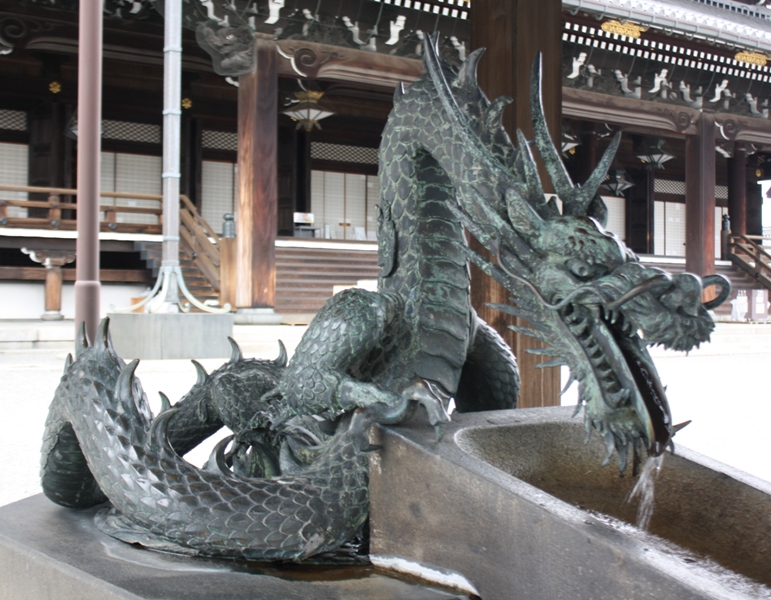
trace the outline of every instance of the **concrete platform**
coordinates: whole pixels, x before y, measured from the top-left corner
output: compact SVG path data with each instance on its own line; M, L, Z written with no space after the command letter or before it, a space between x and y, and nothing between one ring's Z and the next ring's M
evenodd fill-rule
M110 331L115 348L119 355L127 360L135 358L144 359L178 359L217 358L230 356L231 350L227 337L233 335L233 314L186 313L170 314L136 313L110 313Z
M119 542L97 531L93 524L94 509L80 512L59 507L39 495L0 508L0 600L122 600L145 599L182 600L211 600L217 598L232 600L441 600L468 598L452 592L423 586L386 576L372 567L330 566L279 566L245 562L194 558L152 552Z

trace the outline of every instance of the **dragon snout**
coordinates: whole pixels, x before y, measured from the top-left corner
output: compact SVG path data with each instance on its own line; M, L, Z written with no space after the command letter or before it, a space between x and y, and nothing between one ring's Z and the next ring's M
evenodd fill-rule
M723 303L729 295L731 290L730 283L724 276L715 274L706 276L702 279L690 273L676 274L672 279L672 288L660 296L659 301L665 306L673 310L680 310L693 317L699 317L702 308L710 311ZM719 285L720 291L714 299L702 302L703 292L709 288Z
M712 300L703 303L703 305L707 310L711 310L721 305L729 297L731 290L731 285L729 280L724 276L717 274L714 274L703 277L703 290L716 285L721 287L720 293Z

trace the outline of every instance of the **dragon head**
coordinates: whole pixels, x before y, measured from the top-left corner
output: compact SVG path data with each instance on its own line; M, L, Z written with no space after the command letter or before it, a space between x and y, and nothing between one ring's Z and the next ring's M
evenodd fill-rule
M493 262L468 249L470 258L511 293L511 303L494 305L496 309L526 320L532 327L510 327L518 332L540 340L547 346L531 352L552 358L541 367L567 365L579 388L579 408L584 405L587 438L596 428L607 445L606 464L615 448L619 455L622 474L631 454L636 472L642 454L661 455L675 432L665 391L646 347L654 344L685 351L708 340L715 324L707 311L723 302L730 292L730 283L721 276L700 277L687 273L672 275L658 268L647 267L613 234L604 229L608 211L597 192L617 151L621 133L617 133L595 171L582 186L574 185L549 137L541 104L539 56L535 62L530 95L536 148L545 165L559 199L546 200L530 144L518 130L516 148L499 123L507 98L489 102L476 84L476 66L482 51L473 52L459 71L441 62L431 41L425 44L426 76L440 100L455 137L452 145L463 145L470 164L469 175L451 175L458 199L452 210L470 232L496 258ZM722 289L713 301L702 303L702 291L715 284ZM451 171L451 162L445 162L445 171Z

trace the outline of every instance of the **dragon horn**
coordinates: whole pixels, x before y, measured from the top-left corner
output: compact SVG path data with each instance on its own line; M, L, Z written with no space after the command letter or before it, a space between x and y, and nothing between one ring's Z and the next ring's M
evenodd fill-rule
M68 354L65 360L64 373L65 375L73 363L73 358L71 353L68 353Z
M161 411L159 412L164 412L172 408L170 401L167 395L162 392L159 391L159 395L161 400Z
M90 345L88 337L86 331L86 325L84 320L79 327L78 335L76 337L76 349L75 354L78 358Z
M424 38L424 59L427 70L435 87L440 100L448 116L460 124L464 123L464 119L457 103L453 95L450 91L449 85L443 72L438 54L438 49L430 38L436 39L437 36L432 35Z
M232 478L234 474L229 468L227 464L227 460L225 456L225 450L229 443L234 439L234 435L229 435L215 445L204 468L207 471L214 473L220 474L227 477Z
M556 193L566 202L566 197L573 196L574 186L551 140L544 113L541 95L542 63L542 55L539 51L534 58L532 70L530 96L532 123L534 131L535 142L554 185Z
M527 199L529 203L537 209L540 205L544 204L544 193L537 170L537 167L530 148L521 130L517 128L517 138L520 150L520 155L522 158L522 164L529 194Z
M434 53L438 56L440 51L439 48L439 32L435 31L424 38L429 41L431 46Z
M477 84L477 72L479 61L486 49L484 48L478 48L472 52L467 56L460 69L458 75L458 82L462 88L474 88Z
M177 408L173 408L158 414L158 415L152 422L149 435L152 445L156 448L163 448L170 452L174 452L168 439L168 426L170 419L180 410Z
M503 127L502 124L503 112L506 107L514 101L510 96L500 96L493 101L490 105L485 116L485 127L492 135Z
M595 196L599 187L604 180L611 165L619 146L621 137L621 132L617 131L611 141L602 158L590 176L582 186L578 195L582 204L587 207Z
M396 105L397 103L405 93L405 88L403 82L399 82L395 88L393 100L393 104Z
M273 361L273 364L278 367L282 368L286 367L287 363L287 352L285 346L281 340L278 340L279 347L280 349L278 357Z
M228 336L228 340L231 346L232 350L231 359L230 357L229 363L234 363L239 361L243 359L242 353L238 344L232 337Z
M124 399L133 398L133 387L135 371L139 363L139 359L134 359L122 370L116 383L116 394L118 398Z
M111 343L109 333L109 317L105 317L99 324L96 336L94 343L97 347L99 351L109 351L111 348Z
M195 360L191 360L196 369L197 376L197 380L195 385L200 385L206 382L208 375L205 369L200 363Z

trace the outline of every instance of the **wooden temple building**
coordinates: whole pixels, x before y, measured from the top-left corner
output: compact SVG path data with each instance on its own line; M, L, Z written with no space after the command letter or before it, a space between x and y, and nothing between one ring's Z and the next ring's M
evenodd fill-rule
M183 0L181 178L181 258L189 288L202 299L232 303L237 309L269 307L286 316L313 314L332 293L333 287L376 278L377 150L396 84L408 84L422 73L421 46L424 36L438 31L442 57L459 65L474 48L486 47L478 82L490 98L507 95L515 99L503 117L511 136L518 127L531 137L528 98L531 63L537 50L544 55L544 103L554 142L561 145L569 173L579 182L589 175L615 130L623 131L622 145L603 191L610 213L608 227L646 261L703 275L718 271L732 278L738 295L748 297L750 318L766 317L765 286L771 286L771 256L763 247L762 208L771 178L771 6L751 0L388 0ZM44 299L46 315L67 314L67 284L74 279L78 109L78 0L0 1L0 295L4 318L12 318L27 292ZM163 0L104 0L100 281L125 294L124 305L154 282L160 256L163 75ZM477 273L473 290L478 311L507 336L526 372L525 392L534 404L550 404L558 396L558 375L531 369L538 360L521 351L534 342L517 338L484 304L501 298L501 291Z

